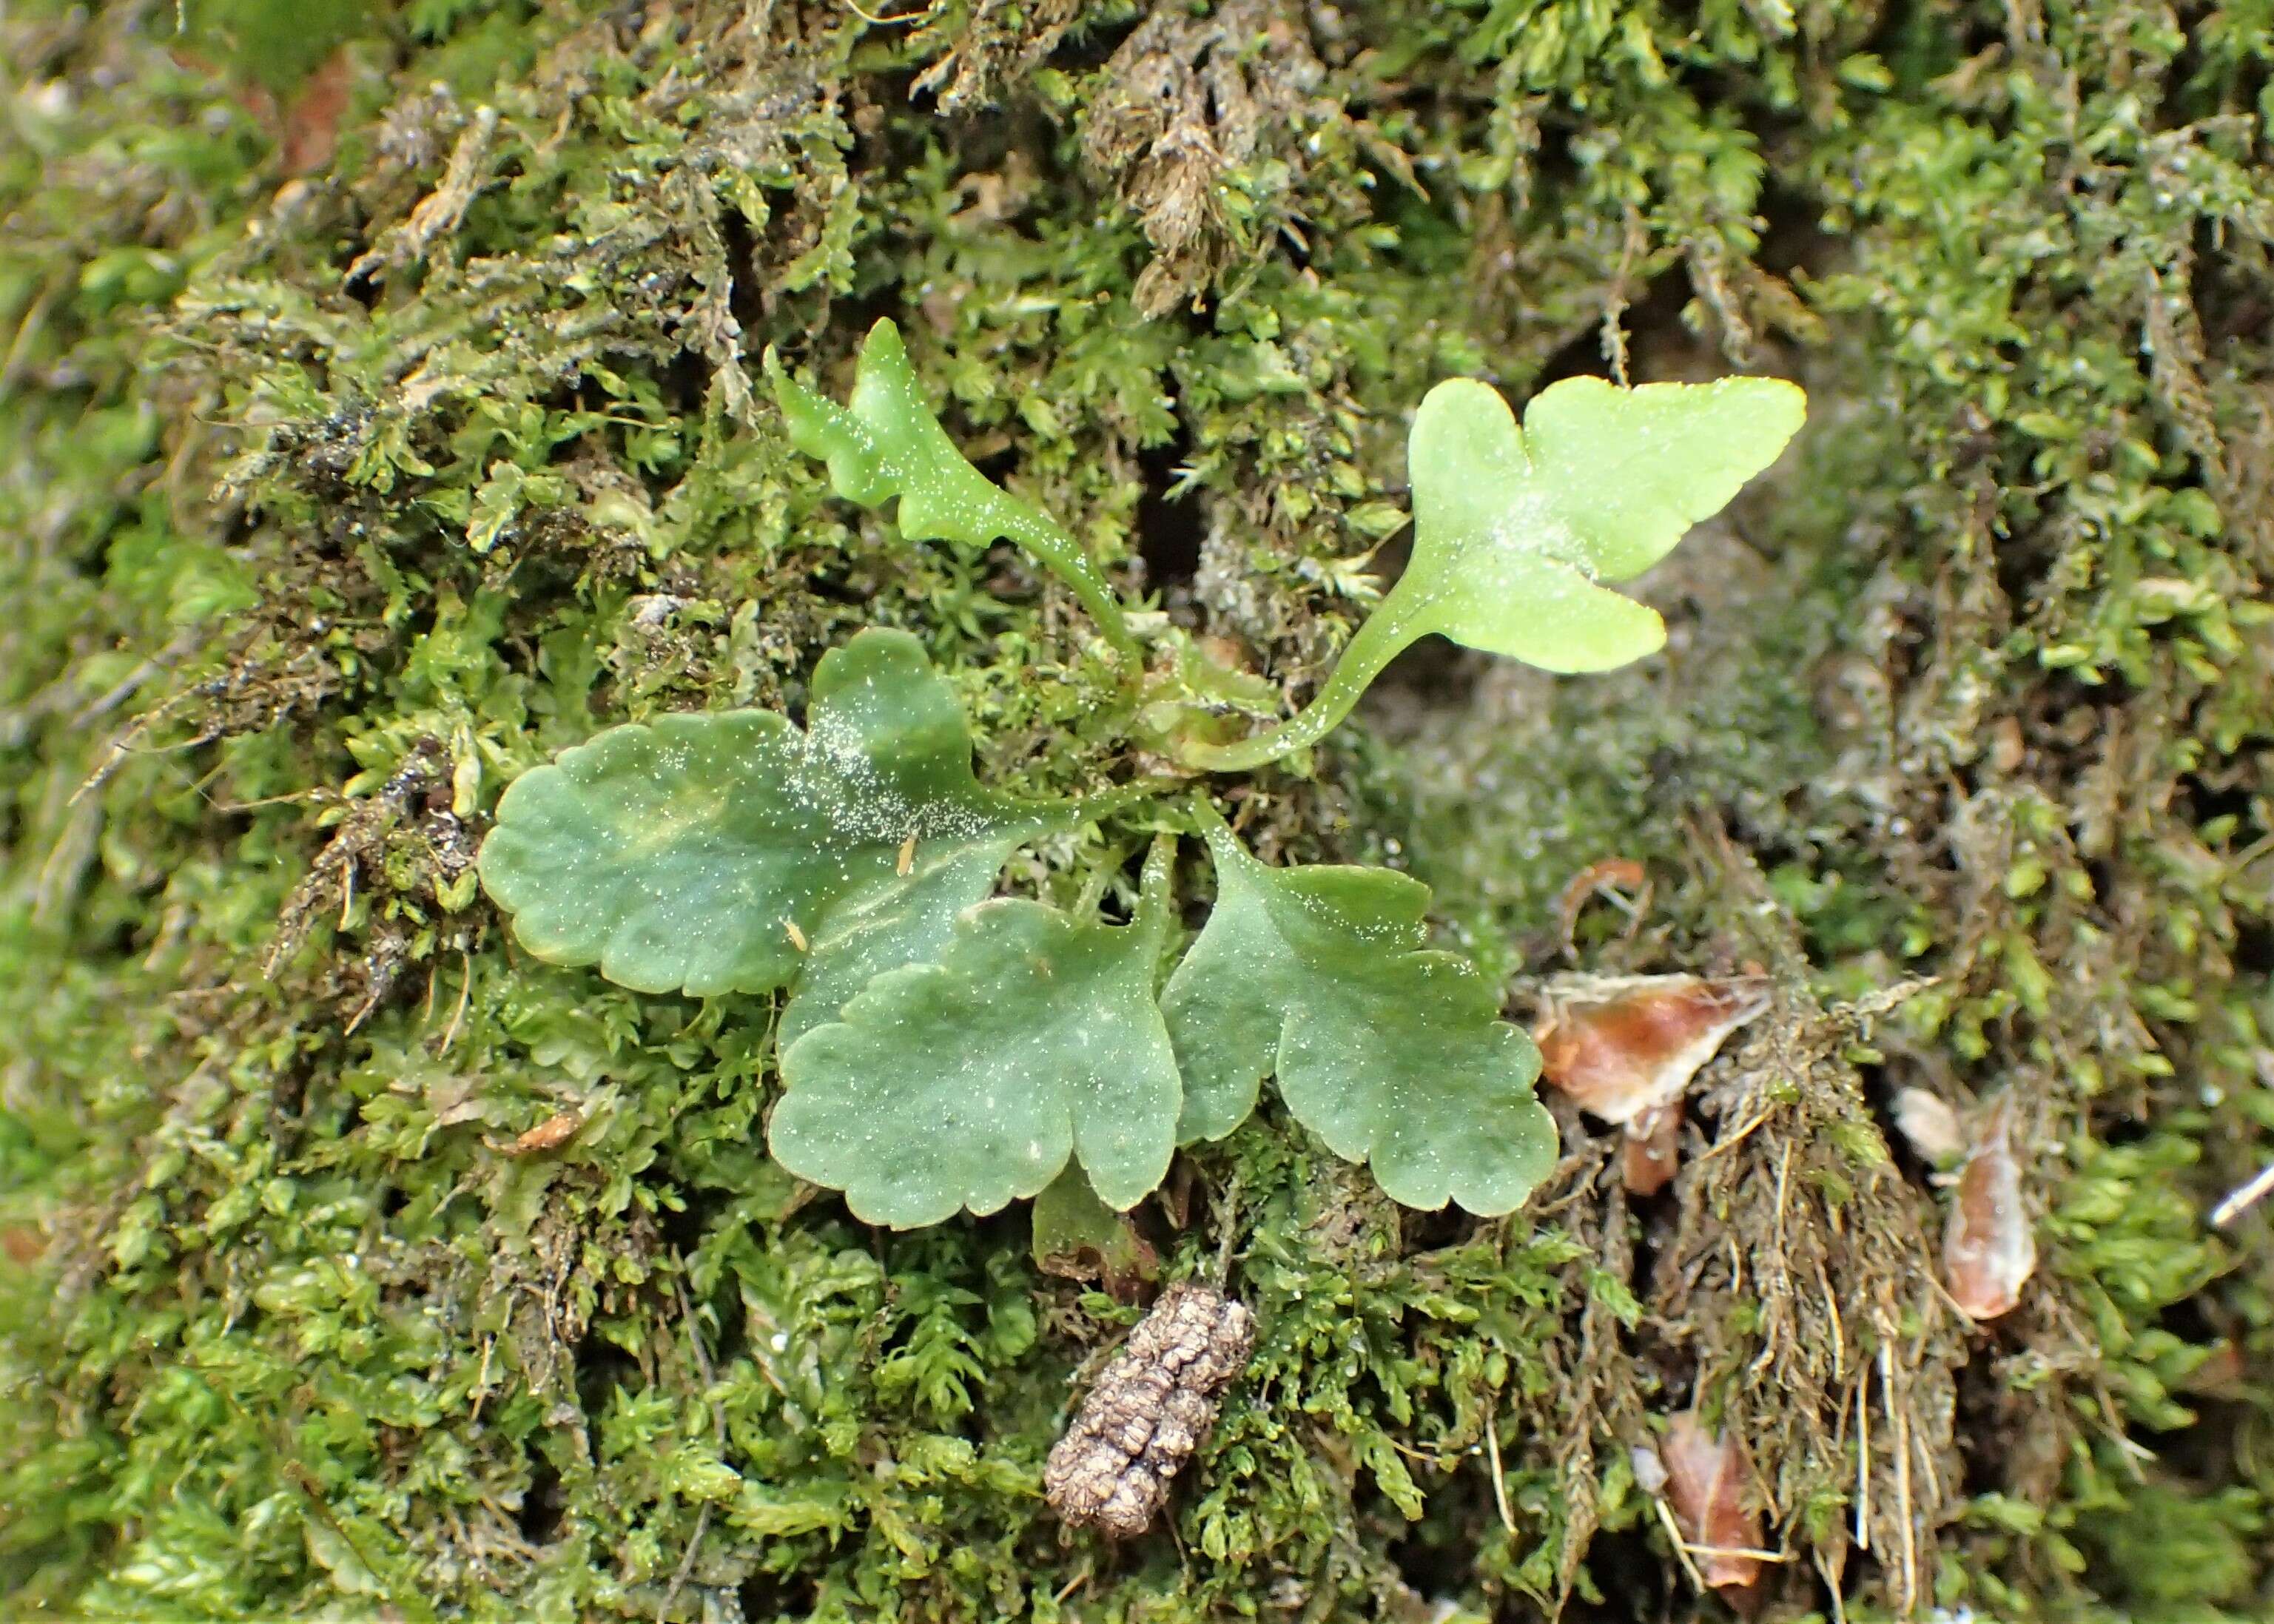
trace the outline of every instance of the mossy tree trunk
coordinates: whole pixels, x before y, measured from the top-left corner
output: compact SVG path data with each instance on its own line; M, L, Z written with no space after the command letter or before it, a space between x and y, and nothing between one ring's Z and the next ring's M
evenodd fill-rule
M2273 1605L2274 1246L2259 1215L2218 1237L2202 1214L2271 1154L2274 403L2268 19L2252 4L1739 3L945 0L882 19L834 4L29 4L0 22L0 1578L11 1615L767 1618L1656 1618L1689 1608L1694 1576L1645 1487L1655 1427L1692 1406L1749 1447L1779 1613L2262 1618ZM600 726L671 710L800 704L817 658L864 624L914 630L960 688L992 783L1066 794L1145 771L1130 706L1072 597L1011 549L966 556L836 503L752 381L764 345L834 381L874 319L892 316L960 443L1075 530L1125 588L1299 700L1397 563L1404 423L1429 383L1465 372L1520 396L1569 372L1799 377L1814 421L1788 464L1645 584L1675 628L1666 656L1616 678L1557 680L1425 649L1319 759L1247 784L1244 830L1264 853L1409 865L1518 1012L1550 970L1766 969L1775 1007L1705 1076L1680 1177L1630 1201L1609 1136L1571 1114L1557 1180L1509 1221L1402 1213L1280 1116L1191 1156L1139 1220L1171 1272L1231 1268L1261 1329L1256 1359L1149 1537L1062 1536L1038 1489L1075 1378L1137 1310L1034 1267L1023 1214L880 1233L767 1163L771 1003L644 997L515 955L469 868L502 786ZM2011 1106L2044 1262L2013 1315L1971 1328L1935 1287L1943 1192L1886 1124L1902 1088ZM1572 876L1615 857L1653 876L1646 910L1555 918ZM1135 821L1013 879L1069 898L1142 848Z

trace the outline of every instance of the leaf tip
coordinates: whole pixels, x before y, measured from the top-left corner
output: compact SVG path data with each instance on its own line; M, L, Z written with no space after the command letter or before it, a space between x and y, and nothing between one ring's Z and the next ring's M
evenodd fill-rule
M1416 412L1409 440L1410 445L1419 446L1449 428L1458 428L1472 435L1513 436L1516 421L1514 411L1499 390L1481 380L1455 377L1440 381L1427 393Z
M905 346L896 324L889 318L879 318L872 326L863 340L862 360L865 363L877 363L902 367L906 363Z
M1774 377L1749 377L1727 380L1724 384L1731 392L1752 396L1754 410L1759 414L1763 425L1777 435L1781 444L1790 440L1806 422L1807 395L1803 387L1791 380Z

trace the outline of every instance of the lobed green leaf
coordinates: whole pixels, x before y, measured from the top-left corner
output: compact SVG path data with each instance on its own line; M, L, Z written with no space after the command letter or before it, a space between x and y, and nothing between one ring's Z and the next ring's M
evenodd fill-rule
M825 460L838 494L866 508L899 499L898 528L909 539L941 539L978 547L1002 537L1025 547L1067 583L1116 647L1134 657L1138 651L1111 585L1077 539L1038 510L989 481L956 448L924 397L894 324L883 319L872 327L862 347L849 401L842 408L791 379L770 348L764 363L792 440L802 452Z
M1369 1162L1384 1192L1404 1206L1434 1209L1451 1200L1474 1214L1496 1214L1514 1209L1553 1166L1556 1145L1553 1122L1531 1093L1539 1058L1527 1036L1497 1019L1497 1000L1475 968L1452 954L1422 949L1427 887L1389 870L1340 866L1272 869L1249 855L1212 812L1205 827L1220 886L1210 919L1167 983L1162 1004L1186 1084L1180 1140L1215 1139L1228 1133L1253 1109L1262 1078L1272 1071L1288 1109L1340 1156Z
M1314 704L1286 723L1232 746L1193 744L1182 752L1191 763L1224 771L1252 767L1314 742L1346 716L1368 685L1399 651L1430 633L1562 673L1608 670L1657 651L1666 635L1658 613L1603 585L1632 578L1665 556L1693 523L1718 511L1778 455L1804 419L1805 395L1778 379L1732 378L1705 385L1657 384L1623 389L1597 378L1575 378L1552 384L1529 404L1521 432L1508 403L1488 385L1467 379L1442 382L1423 400L1408 441L1416 540L1405 573L1356 635Z
M1156 968L1168 927L1168 843L1159 844L1148 862L1141 900L1131 925L1112 927L1022 898L990 901L965 912L938 961L886 971L844 1005L840 1020L809 1028L782 1053L785 1093L768 1125L773 1155L796 1176L845 1192L850 1209L864 1221L903 1228L936 1223L963 1209L981 1215L1043 1191L1074 1158L1099 1198L1125 1210L1160 1184L1174 1148L1181 1090L1176 1059L1156 997Z
M826 1014L877 972L930 956L957 908L983 897L1017 843L1071 821L1071 808L1020 801L983 788L974 777L967 725L951 688L932 671L918 641L902 632L870 628L825 657L815 672L805 731L767 710L666 717L610 729L523 775L507 790L478 860L481 880L525 949L550 963L597 966L608 979L639 991L765 992L809 978L789 1012L802 1026Z

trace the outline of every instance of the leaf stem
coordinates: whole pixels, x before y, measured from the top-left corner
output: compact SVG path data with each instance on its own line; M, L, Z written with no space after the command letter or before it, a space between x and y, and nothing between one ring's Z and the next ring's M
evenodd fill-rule
M1331 675L1310 704L1292 717L1245 740L1224 745L1183 741L1176 751L1181 763L1207 771L1226 772L1250 770L1315 743L1345 718L1364 692L1393 657L1416 638L1410 616L1388 601L1352 636Z
M1172 915L1172 862L1178 842L1176 835L1165 832L1155 836L1142 871L1139 899L1132 921L1133 927L1142 931L1156 962L1166 939Z
M1196 791L1186 799L1193 812L1198 832L1213 851L1226 842L1237 846L1238 838L1221 813L1204 793Z
M1141 673L1144 663L1141 645L1128 627L1118 599L1081 544L1070 533L1038 514L1006 512L998 518L1008 538L1028 549L1065 582L1098 625L1110 645L1129 660L1133 671ZM1014 496L1008 500L1024 508Z
M1155 777L1120 786L1073 803L1069 809L1069 821L1073 823L1098 823L1133 805L1158 800L1183 786L1184 780Z

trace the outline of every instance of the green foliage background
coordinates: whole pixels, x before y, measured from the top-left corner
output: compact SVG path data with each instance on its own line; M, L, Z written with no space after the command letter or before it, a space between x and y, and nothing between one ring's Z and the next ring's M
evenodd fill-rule
M847 4L31 4L0 19L0 1582L11 1615L1058 1619L1530 1617L1653 1618L1689 1594L1627 1451L1692 1395L1749 1439L1774 1500L1773 1607L1868 1617L1937 1600L1992 1617L2258 1618L2274 1608L2274 1248L2263 1217L2215 1238L2201 1214L2269 1155L2274 412L2269 6L2086 0L1126 4L952 0L877 23ZM913 630L960 687L992 785L1091 793L1156 765L1073 600L1015 553L915 544L832 499L751 381L764 344L838 381L877 315L895 319L960 444L1286 695L1310 692L1397 549L1404 416L1441 376L1484 376L1516 396L1618 351L1638 380L1766 367L1807 383L1816 418L1796 462L1651 581L1675 637L1662 661L1565 684L1465 657L1411 656L1350 741L1246 793L1244 833L1269 859L1394 861L1436 885L1449 937L1520 997L1570 875L1614 854L1648 862L1660 894L1635 939L1585 919L1581 956L1614 969L1764 961L1786 1013L1724 1070L1718 1140L1659 1209L1631 1213L1585 1162L1511 1221L1403 1215L1272 1112L1201 1154L1148 1223L1176 1267L1207 1267L1222 1243L1263 1328L1257 1362L1181 1489L1173 1527L1125 1546L1061 1538L1037 1487L1080 1366L1136 1311L1035 1271L1022 1216L872 1232L766 1163L770 1003L643 997L511 956L468 865L502 785L604 724L673 710L798 703L820 652L870 622ZM1886 1096L1909 1083L1957 1099L2022 1089L2046 1267L2012 1320L1969 1335L1923 1284L1937 1197L1882 1136ZM1126 897L1140 818L1048 849L1019 883L1065 902L1095 880ZM1936 979L1876 1026L1812 1012L1917 976ZM568 1111L580 1126L555 1150L516 1154L515 1137Z

